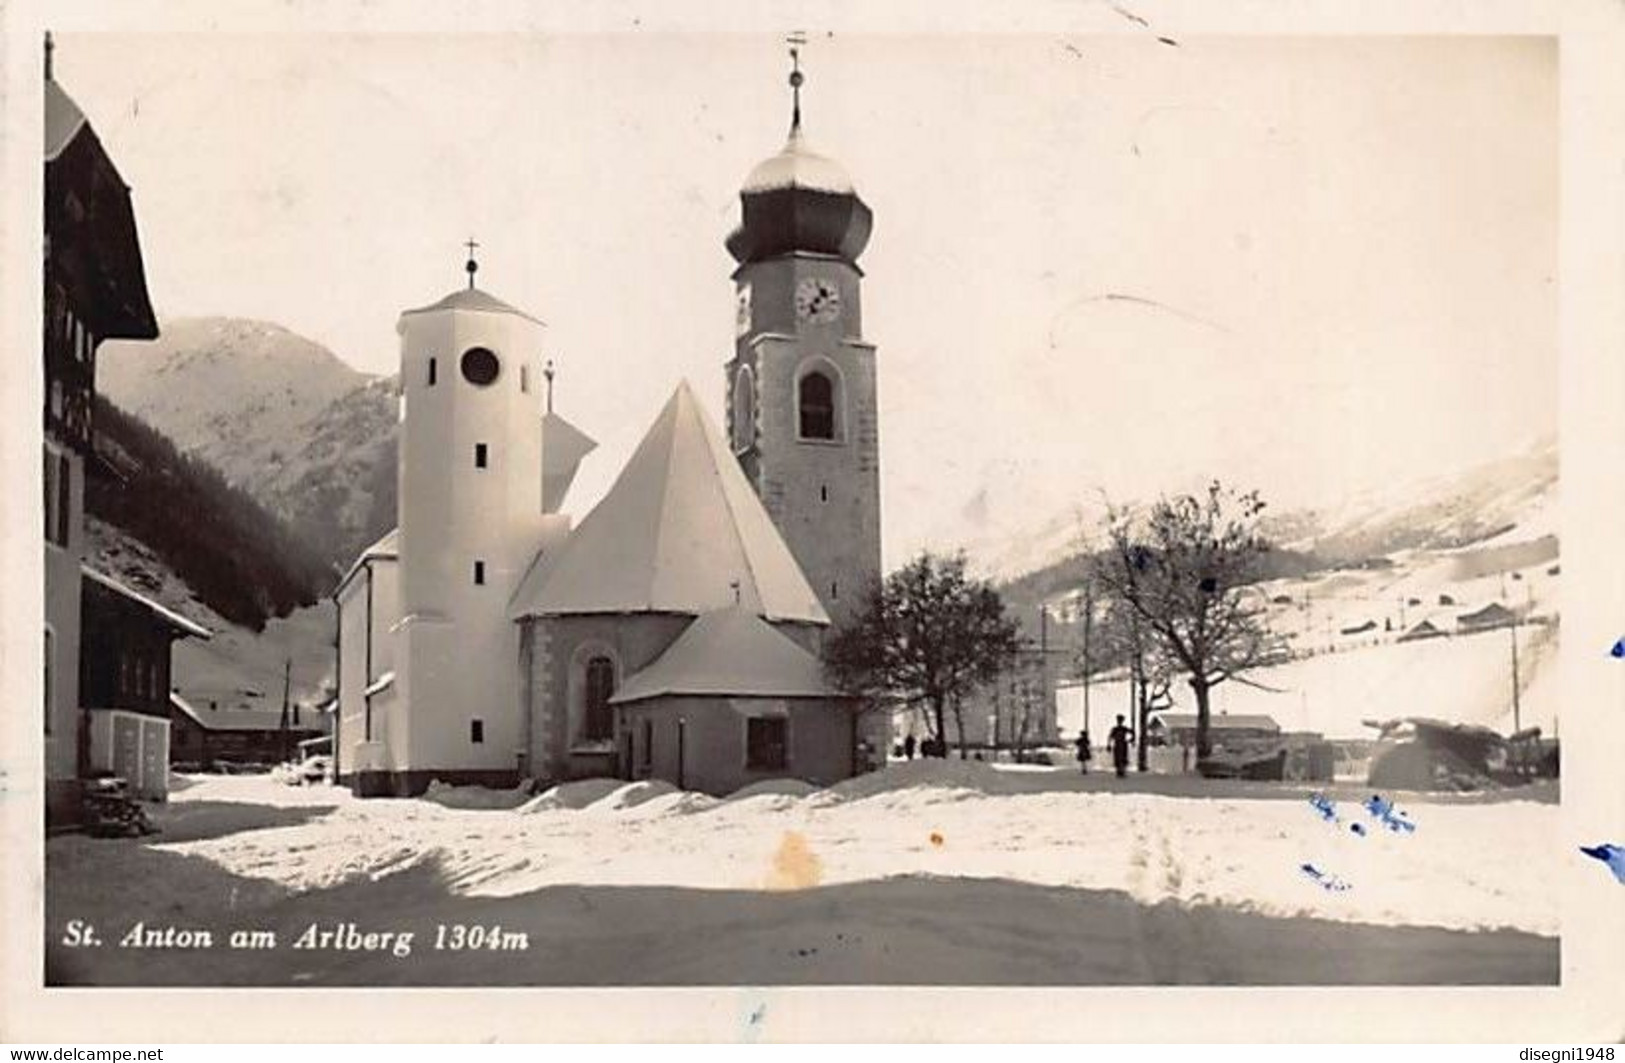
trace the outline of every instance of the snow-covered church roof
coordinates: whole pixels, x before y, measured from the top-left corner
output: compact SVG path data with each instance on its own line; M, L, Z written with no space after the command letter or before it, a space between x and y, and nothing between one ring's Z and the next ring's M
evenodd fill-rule
M606 496L560 546L540 556L523 579L509 606L513 618L567 614L658 612L698 615L737 604L768 619L828 624L828 616L717 429L704 412L686 380L667 403Z
M405 310L401 316L450 310L459 310L516 315L538 324L546 324L537 318L478 288L469 287L456 290L431 305Z
M736 606L707 613L697 618L654 663L630 677L610 701L620 704L666 695L723 695L735 697L818 698L842 696L825 680L819 660L746 608Z
M794 127L782 151L757 164L743 183L742 191L748 194L788 188L798 188L843 195L856 193L853 184L844 168L835 160L810 150L798 126Z

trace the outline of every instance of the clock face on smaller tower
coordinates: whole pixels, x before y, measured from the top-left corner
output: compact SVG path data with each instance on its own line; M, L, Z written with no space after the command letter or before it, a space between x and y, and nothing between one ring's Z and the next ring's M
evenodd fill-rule
M809 277L800 280L795 293L795 306L799 320L819 323L829 323L838 319L841 308L839 291L833 282L820 278Z

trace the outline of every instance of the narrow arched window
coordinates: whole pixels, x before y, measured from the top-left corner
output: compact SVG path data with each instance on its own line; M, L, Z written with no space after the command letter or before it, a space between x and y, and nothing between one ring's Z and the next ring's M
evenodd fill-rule
M835 423L834 386L831 378L821 371L813 371L801 379L799 391L799 411L800 437L807 439L831 440L835 438Z
M585 677L585 708L583 722L584 731L583 737L588 740L605 740L613 738L613 712L610 702L615 686L614 664L608 657L598 656L587 661Z
M733 445L736 452L750 448L755 440L755 401L753 373L746 367L740 370L735 379L732 400L732 419Z

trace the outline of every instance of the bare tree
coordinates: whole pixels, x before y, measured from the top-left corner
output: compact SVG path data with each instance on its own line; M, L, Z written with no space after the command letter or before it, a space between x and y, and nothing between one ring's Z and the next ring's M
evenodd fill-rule
M873 589L862 613L828 637L823 651L826 669L840 689L878 700L926 707L937 740L946 740L945 715L951 705L958 729L961 758L967 755L961 700L980 686L994 681L1012 660L1019 645L1017 623L1006 615L1001 598L989 583L969 577L965 555L938 556L925 551Z
M1152 633L1147 622L1125 602L1113 599L1109 601L1098 628L1101 653L1126 665L1129 681L1131 718L1134 722L1137 750L1137 771L1148 771L1147 738L1152 714L1172 707L1171 686L1179 667Z
M1183 495L1160 500L1143 514L1114 508L1108 518L1108 546L1095 557L1095 575L1105 595L1128 610L1177 670L1185 674L1197 704L1197 757L1210 755L1210 693L1213 687L1269 660L1278 647L1265 622L1265 609L1254 589L1268 545L1258 528L1264 504L1255 491L1240 495L1214 481L1202 495Z

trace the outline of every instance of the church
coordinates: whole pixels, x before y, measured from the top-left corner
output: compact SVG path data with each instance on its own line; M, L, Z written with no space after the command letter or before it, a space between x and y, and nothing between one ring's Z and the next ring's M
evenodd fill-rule
M338 721L335 748L337 778L362 796L420 794L432 781L509 787L526 778L546 784L587 777L651 778L720 795L774 777L826 785L868 769L884 758L890 721L828 684L819 655L826 631L853 615L881 574L876 351L861 335L861 256L870 235L872 216L840 164L809 149L802 134L799 66L790 76L794 108L787 143L750 172L740 192L741 223L727 238L737 302L735 347L725 367L725 427L711 421L686 380L676 387L604 498L577 525L563 509L570 485L595 441L552 408L552 375L538 319L474 286L478 265L470 255L467 287L401 315L398 526L359 556L338 585Z

